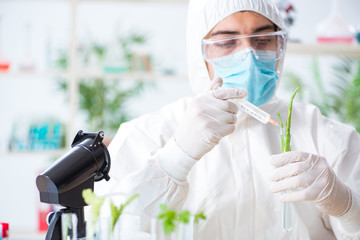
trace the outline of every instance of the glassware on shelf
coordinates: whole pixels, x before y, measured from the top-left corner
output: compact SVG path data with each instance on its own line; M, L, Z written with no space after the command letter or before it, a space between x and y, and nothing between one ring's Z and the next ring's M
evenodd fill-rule
M111 43L107 49L106 53L104 57L104 62L102 67L102 71L105 73L123 73L129 71L129 67L125 59L125 54L123 50L119 44L115 43ZM108 50L111 49L110 51Z
M9 151L32 151L55 150L60 149L65 146L63 142L64 134L64 126L61 122L54 120L50 119L46 119L38 121L29 121L24 119L18 118L13 124L11 134L8 145Z
M32 40L31 42L32 37L31 26L28 22L25 26L24 37L24 44L25 48L24 53L21 60L19 64L19 70L25 72L30 72L34 71L35 67L35 62L31 52L31 48Z
M2 19L0 15L0 73L9 71L10 67L10 62L5 55L2 50L2 39L1 39L4 35L2 31Z
M356 35L356 39L358 44L360 44L360 26L357 27Z
M316 30L317 42L322 43L337 43L352 44L354 40L355 34L355 28L344 20L340 14L338 10L339 8L339 4L338 0L332 0L332 8L330 14L321 22L317 26Z
M0 51L0 72L5 72L9 71L10 67L10 62Z

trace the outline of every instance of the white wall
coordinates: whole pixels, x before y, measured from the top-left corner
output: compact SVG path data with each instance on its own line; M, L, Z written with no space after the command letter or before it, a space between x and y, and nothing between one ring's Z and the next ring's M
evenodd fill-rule
M90 37L105 42L112 41L115 32L133 30L145 33L148 38L148 44L145 49L153 55L156 61L156 70L161 72L165 69L172 69L175 73L185 77L172 81L165 79L158 81L156 87L147 89L142 97L132 103L133 113L138 115L153 111L166 103L173 101L183 95L191 94L186 78L186 51L185 40L186 4L142 3L113 3L84 2L79 5L78 18L78 34L80 41ZM2 30L0 37L0 49L11 60L12 66L11 72L16 73L19 65L24 55L26 43L31 39L31 54L35 61L38 73L46 70L49 39L51 44L51 54L55 54L56 49L66 47L69 41L70 21L70 7L65 1L20 1L0 0L0 15L2 19ZM13 123L33 120L39 118L53 117L66 120L69 112L65 103L65 96L57 90L53 79L42 76L26 76L20 75L4 76L0 75L0 108L2 112L0 120L0 152L5 151ZM43 156L33 155L10 155L4 152L0 157L1 170L7 174L0 174L0 221L10 222L12 230L33 230L37 228L36 217L36 195L35 178L37 170L45 167L49 164ZM330 10L330 0L293 0L296 10L296 23L290 30L291 37L307 42L315 42L315 27L317 23L326 17ZM311 83L311 58L302 56L287 56L284 71L292 71L300 74ZM342 0L339 10L341 14L348 23L360 28L360 0ZM31 23L32 35L24 37L24 27L27 23ZM326 57L321 60L323 71L326 77L326 68L331 58Z

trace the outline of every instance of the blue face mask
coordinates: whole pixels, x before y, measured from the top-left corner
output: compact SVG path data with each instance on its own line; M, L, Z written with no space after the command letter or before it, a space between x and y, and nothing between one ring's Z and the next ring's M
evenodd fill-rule
M278 77L275 71L276 65L276 52L256 51L257 56L266 61L260 61L255 57L253 48L248 48L237 53L223 57L211 60L211 64L213 65L215 77L221 77L223 80L223 88L243 88L248 91L248 95L245 99L255 105L260 106L266 103L274 94L276 87L276 81Z

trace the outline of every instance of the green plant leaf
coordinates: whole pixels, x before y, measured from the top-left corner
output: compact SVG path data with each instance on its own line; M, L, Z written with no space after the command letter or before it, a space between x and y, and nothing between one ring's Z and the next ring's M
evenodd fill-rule
M329 104L328 95L325 89L321 79L320 70L318 61L317 57L314 57L313 60L313 68L314 78L317 90L320 94L320 102L315 105L321 105L322 114L326 116L329 116L330 109Z
M96 223L97 223L100 213L100 210L102 206L105 199L106 198L99 197L94 193L93 193L92 189L84 189L82 192L82 196L86 204L87 203L90 207L90 214L88 222L87 230L87 236L93 236L95 232Z
M194 216L194 221L197 225L198 224L200 219L205 220L206 220L206 217L203 212L201 212L197 214Z
M359 133L360 131L360 59L358 58L342 57L332 66L331 73L332 78L328 80L331 84L325 84L331 86L331 91L325 89L320 74L319 64L316 58L314 59L312 68L316 87L303 85L302 80L297 78L296 74L292 73L291 74L285 73L283 75L288 85L296 86L291 78L294 78L299 84L299 94L301 97L301 83L303 88L308 88L310 97L309 101L320 109L321 113L325 115L339 120L354 126ZM320 96L320 99L315 97Z
M178 218L179 222L185 223L185 224L189 223L189 218L190 220L191 215L189 211L182 211L181 213L180 211Z
M163 222L163 230L165 234L169 234L174 231L176 227L175 222L177 220L176 211L168 209L167 205L165 204L161 204L160 207L161 210L157 218Z
M297 95L301 101L303 98L304 89L308 88L307 87L307 86L304 82L299 76L299 75L294 73L286 72L284 75L285 82L284 84L287 89L288 89L298 88L298 92Z
M166 204L160 204L160 208L161 210L157 218L158 220L162 220L163 230L165 234L169 234L175 230L177 225L180 223L187 224L190 222L191 213L188 211L182 211L178 212L174 210L169 209ZM195 215L194 218L195 223L198 223L199 219L206 219L205 215L202 212Z
M121 79L108 79L92 77L88 77L79 80L79 106L81 113L85 115L88 131L98 131L100 128L106 132L115 133L121 124L131 119L131 111L126 109L127 102L132 98L138 96L146 85L139 79L131 86L123 86ZM134 47L142 45L146 42L146 37L142 34L136 33L132 33L125 36L121 35L119 39L119 45L124 53L124 59L128 68L131 66L133 53L135 49ZM91 39L89 44L81 44L78 51L78 55L85 65L90 61L91 57L95 57L95 60L100 62L104 59L105 55L109 50L105 44L95 42ZM57 68L66 69L68 64L67 53L65 50L60 50L58 59L56 63ZM59 89L63 91L67 90L67 79L60 79L58 82Z
M116 223L119 218L121 214L120 206L118 209L116 206L115 206L112 200L110 200L111 217L110 226L110 233L112 233L116 224Z
M176 226L174 220L175 219L165 219L163 223L163 226L164 232L166 235L169 234L175 230Z
M132 201L138 197L139 197L139 194L135 194L129 198L124 204L122 204L118 207L115 206L112 200L110 200L111 216L111 222L110 229L110 233L112 233L117 222L123 211Z
M293 101L295 96L298 91L298 87L297 87L291 97L288 107L288 115L286 123L286 127L285 132L282 132L280 136L281 144L281 151L284 152L291 151L291 147L290 143L291 139L291 135L290 131L291 127L291 121L292 111ZM283 130L284 127L283 124L281 116L279 112L277 112L278 114L281 129Z

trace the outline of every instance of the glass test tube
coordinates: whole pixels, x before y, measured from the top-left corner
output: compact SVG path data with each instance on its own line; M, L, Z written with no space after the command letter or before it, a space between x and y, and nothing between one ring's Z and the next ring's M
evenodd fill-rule
M270 118L270 114L269 114L258 107L252 104L244 99L237 99L235 102L241 110L253 117L264 124L268 123L269 122L274 125L277 126L278 126L276 122Z
M290 202L282 202L282 225L283 231L287 231L288 232L292 230L292 203Z
M282 225L283 231L284 231L288 232L292 230L292 203L290 202L282 202ZM280 132L281 142L281 151L284 152L290 151L291 147L287 144L290 144L290 142L286 143L287 139L285 138L291 138L291 135L286 135L286 130L285 128L281 128L281 134ZM282 194L286 193L286 191L281 193Z

